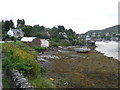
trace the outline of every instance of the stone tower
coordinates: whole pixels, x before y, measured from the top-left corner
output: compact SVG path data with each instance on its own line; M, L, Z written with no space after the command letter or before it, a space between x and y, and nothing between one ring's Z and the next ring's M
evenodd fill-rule
M18 18L17 23L17 28L22 28L25 24L25 20L23 19L19 20Z

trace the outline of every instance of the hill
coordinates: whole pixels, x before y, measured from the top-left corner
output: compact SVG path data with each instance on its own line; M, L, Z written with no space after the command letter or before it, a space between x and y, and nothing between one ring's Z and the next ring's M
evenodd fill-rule
M102 30L91 30L85 33L86 34L91 35L92 33L103 34L107 33L114 34L112 33L117 34L118 34L118 29L120 26L120 25L116 25Z
M101 41L102 40L108 40L112 41L110 40L118 41L120 36L120 29L119 31L120 25L116 25L114 26L100 30L91 30L83 34L80 34L81 38L86 39L86 36L92 40L100 41L99 40Z

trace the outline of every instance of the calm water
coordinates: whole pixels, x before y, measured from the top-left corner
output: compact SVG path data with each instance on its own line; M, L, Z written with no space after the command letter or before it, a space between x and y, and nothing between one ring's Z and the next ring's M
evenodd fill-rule
M95 43L97 47L96 50L102 53L105 53L103 54L109 57L112 57L116 59L120 60L120 58L118 58L118 42L112 42L114 41L110 42L97 42Z

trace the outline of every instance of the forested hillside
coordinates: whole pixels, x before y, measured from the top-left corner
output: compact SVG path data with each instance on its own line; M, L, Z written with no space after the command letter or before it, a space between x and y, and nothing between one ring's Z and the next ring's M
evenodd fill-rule
M86 34L97 33L106 34L104 33L109 33L114 34L112 33L117 34L118 34L118 33L120 26L120 25L116 25L102 30L91 30L85 33Z

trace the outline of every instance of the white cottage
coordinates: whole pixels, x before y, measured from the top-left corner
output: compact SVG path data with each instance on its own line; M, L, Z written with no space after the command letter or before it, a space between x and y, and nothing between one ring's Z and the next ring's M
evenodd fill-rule
M45 39L40 39L41 43L41 47L49 47L49 41Z
M24 32L20 29L13 29L9 28L11 29L7 32L7 35L12 36L17 38L22 37L24 37Z
M86 41L92 40L91 39L91 38L88 34L86 37Z

